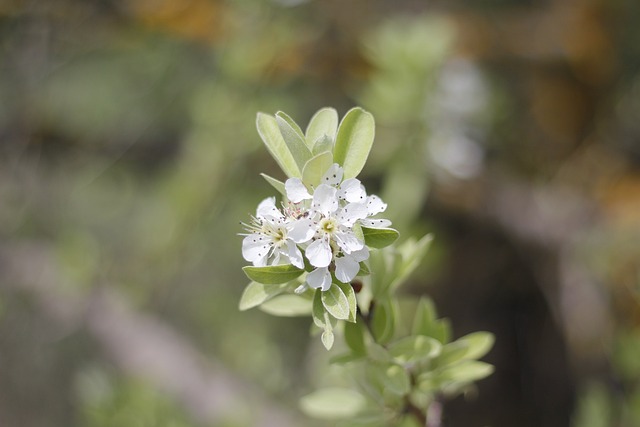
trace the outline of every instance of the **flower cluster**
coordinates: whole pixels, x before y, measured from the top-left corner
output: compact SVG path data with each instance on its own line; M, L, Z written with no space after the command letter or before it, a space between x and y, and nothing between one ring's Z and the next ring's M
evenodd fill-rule
M243 239L242 248L243 258L257 267L291 264L300 269L307 269L306 282L296 291L303 291L308 287L325 291L331 287L333 276L339 282L350 283L360 271L360 263L369 258L369 250L363 239L360 227L375 228L386 228L392 224L389 220L371 218L387 209L386 204L376 195L367 195L365 188L357 178L343 179L343 169L335 162L323 176L319 185L310 189L298 178L289 178L285 183L285 190L288 201L278 208L273 197L263 200L259 205L255 216L249 224L244 224L248 232Z

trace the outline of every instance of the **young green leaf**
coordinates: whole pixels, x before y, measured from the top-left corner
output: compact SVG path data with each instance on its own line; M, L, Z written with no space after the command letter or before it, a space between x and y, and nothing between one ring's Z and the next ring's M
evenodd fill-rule
M350 304L348 298L339 286L334 283L331 286L329 290L322 292L321 296L322 302L326 310L336 319L345 320L349 319L350 313Z
M281 284L267 285L255 282L251 282L245 289L240 300L239 307L240 311L244 311L259 305L271 298L285 291L286 285Z
M330 350L332 348L334 341L334 337L333 330L329 329L325 329L321 335L321 341L326 349L326 350Z
M305 271L292 265L278 265L274 266L267 266L263 267L247 266L243 267L243 270L250 279L256 282L264 284L280 284L288 282L300 276Z
M338 282L336 284L343 292L346 296L349 304L349 316L347 320L350 322L356 322L357 308L357 302L355 292L353 288L350 284L346 284Z
M488 332L474 332L460 338L455 342L464 342L467 346L467 351L464 356L467 359L479 359L489 352L493 345L495 340L494 335Z
M338 388L325 388L314 391L310 394L303 397L300 401L300 409L307 415L316 418L330 420L348 419L359 413L366 406L366 399L359 393L350 389Z
M344 170L344 179L352 178L357 176L363 168L368 156L373 143L375 132L375 124L373 116L369 113L358 107L352 109L345 115L340 124L338 129L334 151L334 157L335 161L343 166Z
M263 303L259 308L266 313L277 316L288 317L307 316L311 314L312 304L309 299L293 294L283 294L275 297Z
M382 379L386 387L386 389L397 395L403 395L409 392L410 388L410 379L406 370L399 365L393 364L385 369L384 371Z
M313 145L312 154L315 155L328 151L333 153L334 140L327 135L323 135L317 139Z
M326 151L312 157L304 166L302 174L302 182L309 187L316 187L320 182L322 177L333 163L333 156L331 152Z
M389 350L392 356L400 363L405 363L434 358L441 352L441 344L436 340L429 337L419 335L417 336L409 336L398 341L389 346Z
M471 360L467 360L454 365L450 365L446 368L438 372L438 376L442 381L455 382L468 382L480 380L492 374L494 370L494 367L488 363Z
M336 110L332 108L323 108L318 110L311 119L306 130L306 142L309 148L313 149L316 142L325 135L329 137L332 142L335 138L338 125L338 114Z
M398 231L394 229L388 228L373 228L361 227L366 245L372 248L383 248L390 245L398 239L399 235Z
M288 148L294 159L299 170L302 171L303 167L312 156L311 152L304 142L304 136L301 130L289 116L282 112L278 112L276 115L276 121L282 136Z
M262 113L258 113L256 121L257 130L261 138L272 156L288 177L294 177L301 178L301 168L297 165L293 155L290 150L281 133L275 117Z
M263 173L259 174L271 185L281 194L284 196L286 196L285 184L282 182L270 176Z

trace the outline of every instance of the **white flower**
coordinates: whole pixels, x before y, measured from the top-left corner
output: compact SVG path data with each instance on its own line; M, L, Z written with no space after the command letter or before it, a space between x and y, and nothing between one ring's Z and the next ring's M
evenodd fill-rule
M275 198L271 197L262 201L257 208L256 216L249 225L245 225L250 234L245 235L242 245L242 251L244 259L251 262L256 266L277 265L283 263L288 259L290 263L299 268L304 268L302 253L298 247L297 243L303 243L311 239L315 233L314 223L308 218L293 219L285 216L275 205Z
M371 195L366 198L365 205L367 209L367 217L372 216L385 211L387 207L387 204L383 202L379 197L375 195ZM362 226L370 228L386 228L392 225L391 221L384 219L374 219L364 218L358 221Z

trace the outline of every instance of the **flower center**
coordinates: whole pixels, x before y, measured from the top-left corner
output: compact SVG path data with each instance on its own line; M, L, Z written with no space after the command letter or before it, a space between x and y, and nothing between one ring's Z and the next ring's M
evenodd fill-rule
M337 224L334 218L324 218L326 219L322 219L319 225L320 230L324 231L327 234L332 234L337 228Z

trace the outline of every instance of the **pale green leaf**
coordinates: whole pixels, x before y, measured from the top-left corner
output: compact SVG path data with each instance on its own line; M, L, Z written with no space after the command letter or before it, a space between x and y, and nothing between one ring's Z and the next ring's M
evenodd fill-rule
M388 228L375 228L361 227L366 245L372 248L383 248L392 244L398 239L399 235L398 231L394 229Z
M318 110L311 119L306 130L306 142L310 149L314 148L315 143L326 135L331 141L335 140L336 133L338 125L338 114L336 110L332 108L323 108Z
M260 305L260 310L273 315L286 317L307 316L312 312L312 302L308 299L295 294L285 294L274 297Z
M480 380L490 375L494 372L494 367L488 363L472 360L468 360L457 364L451 365L438 372L438 376L441 381L454 382L468 382Z
M315 155L328 151L333 152L334 142L335 141L328 136L324 135L317 139L313 145L312 154Z
M300 409L307 415L316 418L330 420L346 419L354 416L360 412L366 406L366 399L359 393L351 389L337 388L323 388L303 397L300 401Z
M420 360L431 359L437 356L441 350L441 344L436 340L432 338L420 335L407 337L396 342L389 346L389 350L392 356L400 363L414 362Z
M316 187L320 182L322 177L327 171L333 163L333 156L331 152L326 151L312 157L304 166L302 176L302 180L305 185L309 187Z
M315 292L313 300L312 311L312 317L314 324L320 328L324 329L326 324L325 319L326 310L323 305L321 295L322 291L318 289Z
M449 323L447 319L436 319L437 314L433 303L430 299L422 297L419 302L414 318L412 330L412 335L425 335L436 339L443 344L445 344L449 342L451 334Z
M286 289L286 285L280 284L274 284L268 285L255 282L251 282L245 289L240 300L239 309L242 311L258 306L272 297L281 293Z
M260 267L248 266L243 267L243 270L250 279L256 282L266 284L280 284L288 282L298 277L305 271L289 264L288 265L281 265Z
M356 322L357 308L357 301L355 292L353 288L350 284L346 284L338 282L336 284L343 292L346 296L348 300L349 306L349 316L347 320L350 322Z
M329 290L322 292L321 299L326 310L336 319L345 320L349 319L350 311L349 301L347 297L340 287L335 284L332 284Z
M489 351L493 346L495 340L494 335L488 332L474 332L458 339L456 342L461 342L467 344L467 351L464 356L467 359L479 359L489 352Z
M293 155L290 150L281 133L276 118L272 116L262 113L258 113L256 123L257 129L260 136L272 156L288 177L294 177L301 178L301 168L297 165Z
M271 185L281 194L284 196L286 196L285 184L282 182L270 176L263 173L259 174Z
M390 366L385 370L384 375L384 383L388 390L398 395L403 395L409 392L410 388L410 380L409 376L407 372L403 367L394 364Z
M334 151L334 160L343 166L344 170L344 179L352 178L357 176L363 168L373 144L375 132L375 124L373 116L369 113L358 107L352 109L345 115L340 124L338 129Z
M302 171L303 167L312 156L311 152L304 141L304 136L301 130L289 116L282 112L278 112L276 115L276 121L282 136L288 148L294 159L299 170Z
M332 330L324 330L321 336L321 341L326 349L329 350L331 349L334 343L334 335Z

